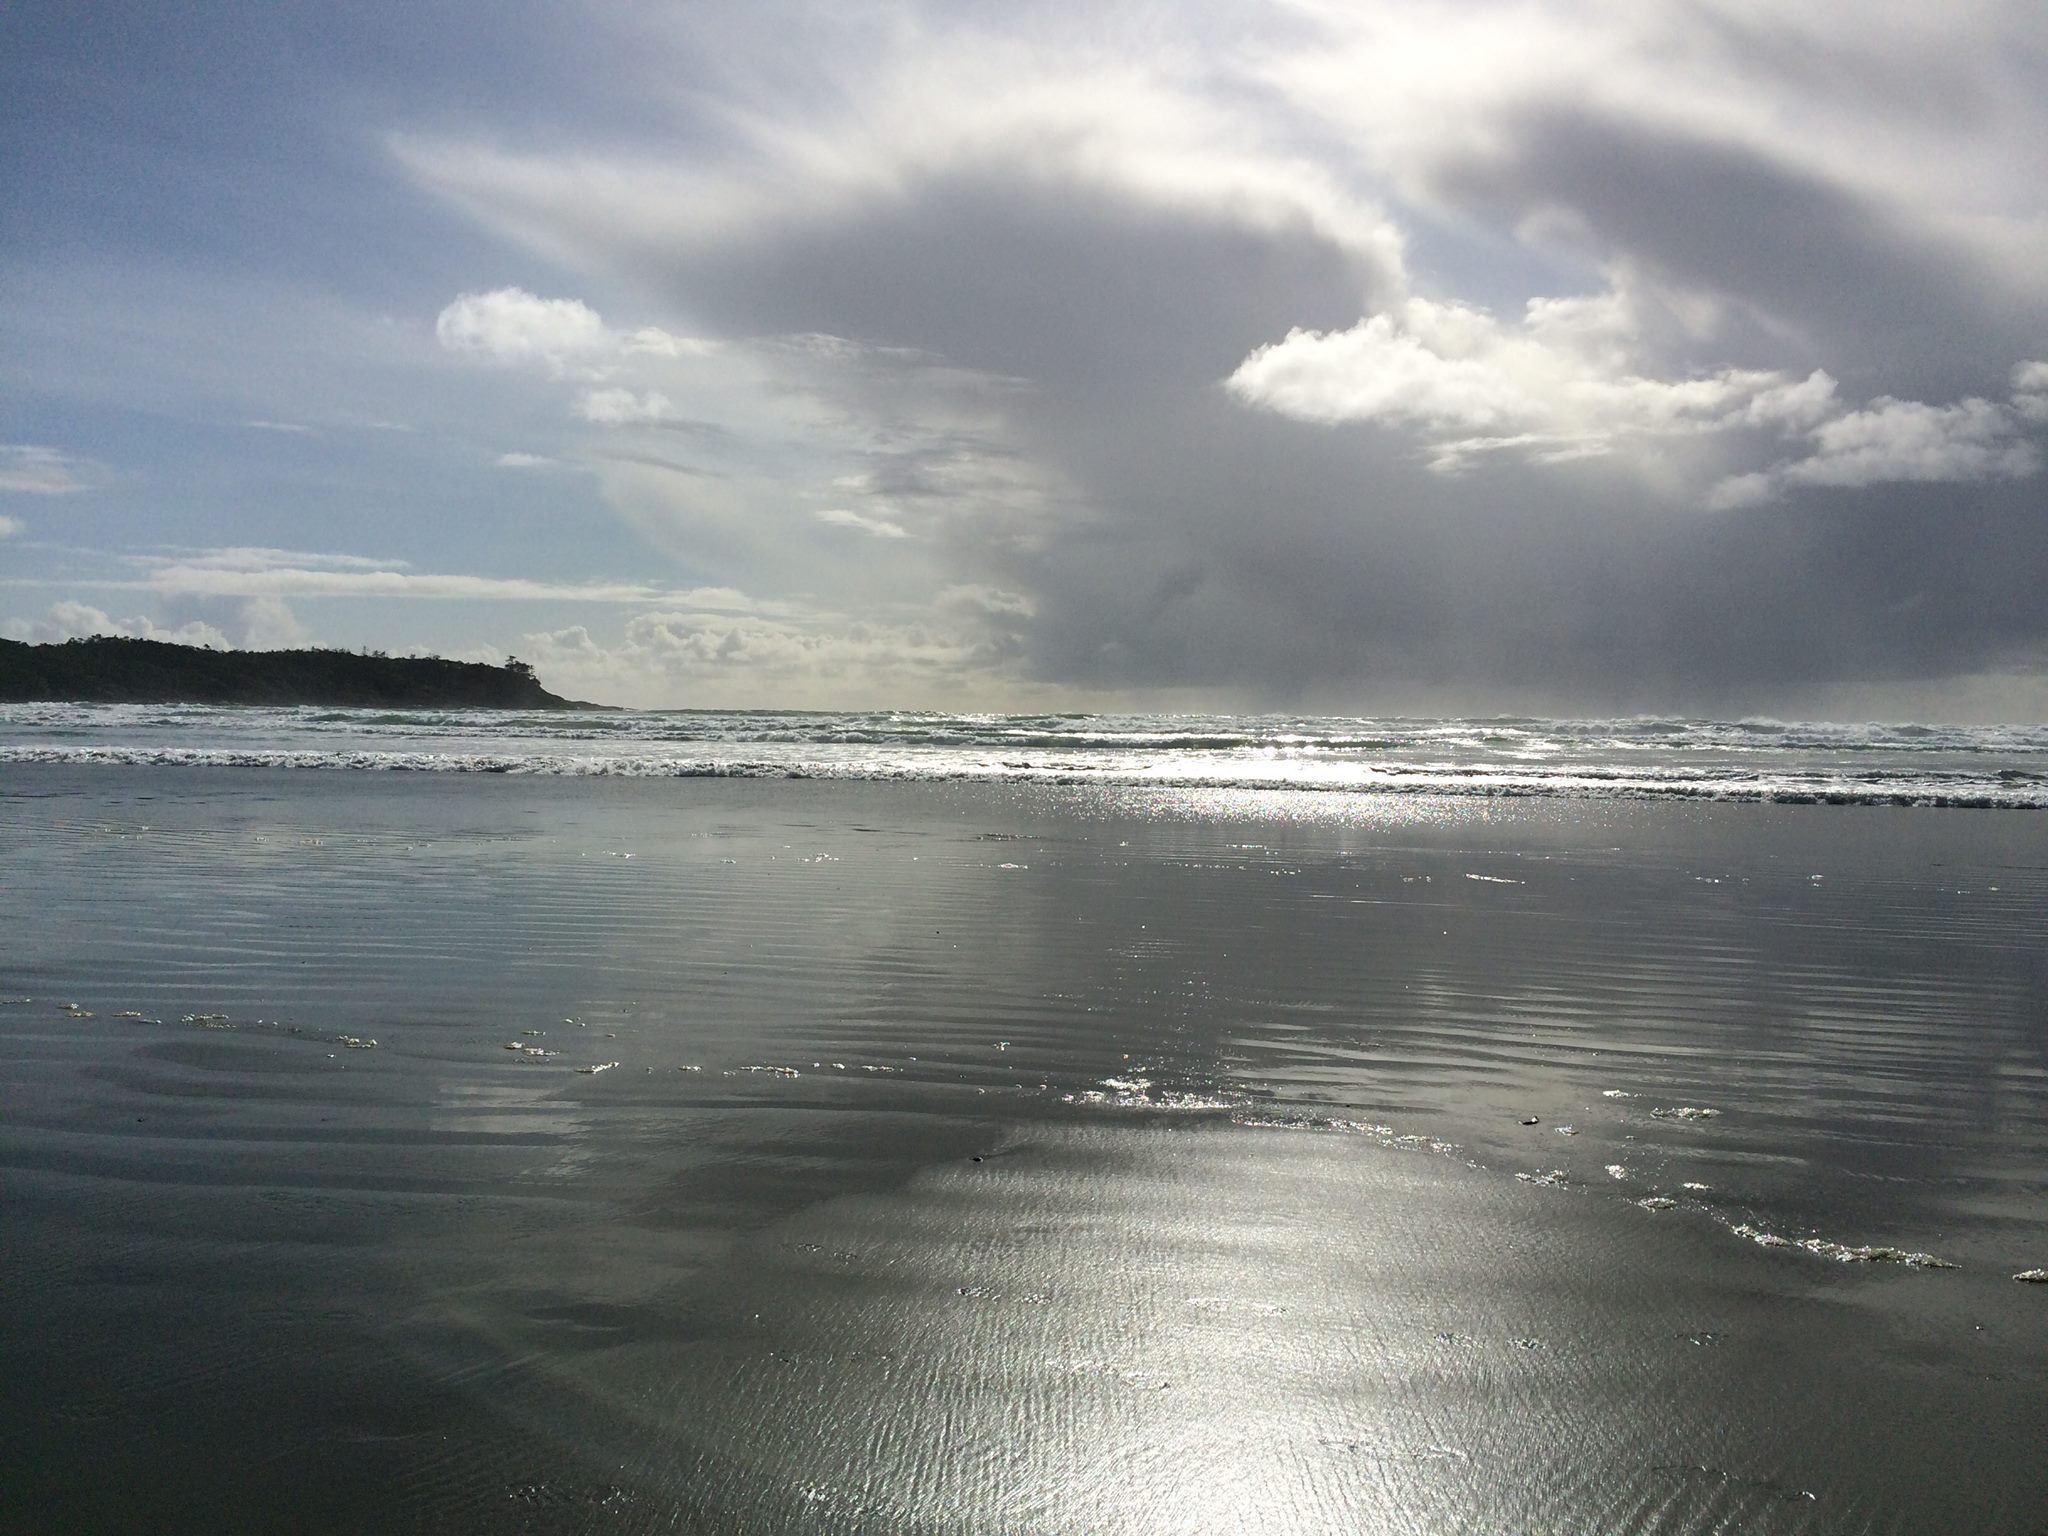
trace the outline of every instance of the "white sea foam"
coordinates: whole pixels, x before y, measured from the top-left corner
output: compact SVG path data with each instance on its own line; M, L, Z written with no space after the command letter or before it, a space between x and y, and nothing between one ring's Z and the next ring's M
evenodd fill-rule
M1402 1133L1385 1124L1305 1113L1281 1113L1241 1110L1232 1115L1233 1123L1250 1129L1324 1132L1365 1137L1391 1149L1431 1152L1440 1155L1458 1155L1463 1151L1458 1144L1439 1138L1416 1133Z
M1814 1236L1795 1241L1744 1222L1729 1228L1734 1234L1767 1248L1797 1249L1842 1263L1875 1263L1896 1264L1911 1268L1952 1269L1960 1266L1929 1253L1902 1249L1888 1245L1848 1245Z
M1080 1090L1061 1095L1062 1102L1079 1106L1094 1106L1153 1112L1182 1113L1227 1112L1239 1107L1237 1100L1213 1094L1177 1091L1161 1091L1150 1088L1131 1090L1110 1087L1106 1085L1101 1088Z

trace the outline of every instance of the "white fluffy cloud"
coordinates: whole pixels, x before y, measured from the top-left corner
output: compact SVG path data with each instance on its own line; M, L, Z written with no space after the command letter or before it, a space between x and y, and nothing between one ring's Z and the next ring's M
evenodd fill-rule
M23 531L24 525L17 519L4 515L0 515L0 539L16 537Z
M1475 452L1516 452L1541 463L1653 448L1658 438L1810 421L1833 403L1834 381L1822 370L1798 380L1769 370L1724 369L1696 378L1656 378L1641 371L1639 327L1624 296L1612 292L1596 299L1532 300L1519 324L1508 325L1474 306L1415 298L1339 332L1298 331L1251 353L1226 382L1230 393L1247 404L1315 423L1371 422L1418 431L1430 447L1433 468L1456 469Z
M557 375L603 377L619 359L639 355L668 358L709 355L716 350L712 343L645 326L623 334L610 329L590 306L575 298L542 298L521 288L509 287L461 294L442 309L436 321L436 337L443 348L456 353L503 364L540 366Z
M597 313L575 299L543 299L520 288L501 288L494 291L463 293L442 310L436 321L436 337L447 350L505 363L536 363L564 372L611 348L612 341Z
M45 620L14 620L7 625L8 637L33 643L53 643L95 636L117 636L223 648L231 646L227 636L215 626L196 620L174 627L163 627L145 615L118 619L102 610L74 600L54 602Z
M1631 438L1712 429L1767 395L1782 395L1789 384L1779 373L1726 369L1699 379L1652 379L1634 371L1632 327L1624 303L1612 295L1598 301L1535 299L1519 326L1508 326L1474 306L1411 298L1394 312L1372 315L1344 332L1297 332L1246 357L1226 384L1241 400L1306 422L1372 422L1421 428L1445 454L1467 446L1514 446L1605 454Z
M100 608L70 599L52 603L47 618L11 621L4 627L7 637L37 643L58 643L72 639L105 636L146 639L224 649L235 648L236 644L220 626L197 619L169 626L143 614L120 619ZM287 605L276 598L258 598L241 605L242 649L286 648L306 643L307 632Z
M1339 333L1298 331L1251 354L1227 380L1227 389L1244 403L1321 425L1368 422L1415 431L1427 444L1435 470L1459 470L1474 454L1514 452L1542 464L1623 452L1653 454L1659 439L1761 431L1805 440L1811 451L1771 469L1727 476L1706 493L1706 504L1720 509L1759 504L1794 486L1860 487L1886 483L1963 483L2028 477L2042 469L2041 451L2019 434L2022 420L2048 415L2048 365L2026 363L2014 369L2011 407L1974 397L1946 406L1884 396L1857 410L1842 407L1834 377L1818 368L1801 379L1770 371L1725 369L1703 378L1655 379L1638 373L1639 333L1630 309L1618 294L1596 300L1532 301L1520 325L1507 326L1473 307L1415 299Z
M284 649L302 645L308 640L308 632L287 603L277 596L248 599L241 607L241 616L244 627L244 647L251 649Z

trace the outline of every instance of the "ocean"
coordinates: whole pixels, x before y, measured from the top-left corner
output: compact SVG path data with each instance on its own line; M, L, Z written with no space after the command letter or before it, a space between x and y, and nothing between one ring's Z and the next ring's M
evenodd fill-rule
M2048 730L1789 723L725 713L515 715L24 705L0 707L0 1519L6 1530L1070 1532L2014 1532L2048 1527L2048 1283L2048 1172Z
M599 776L808 778L1009 782L1501 796L1630 797L2048 809L2048 725L1976 727L1629 718L1576 720L1157 715L967 715L915 712L646 711L540 713L0 704L0 761L342 768Z

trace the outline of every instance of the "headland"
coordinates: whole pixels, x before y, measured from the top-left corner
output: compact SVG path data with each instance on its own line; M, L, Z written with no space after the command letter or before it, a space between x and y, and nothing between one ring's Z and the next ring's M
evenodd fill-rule
M529 665L513 659L499 665L426 656L394 656L337 649L221 650L152 640L99 636L47 645L0 640L0 702L180 703L381 708L455 708L545 710L593 709L608 707L564 698L543 688Z

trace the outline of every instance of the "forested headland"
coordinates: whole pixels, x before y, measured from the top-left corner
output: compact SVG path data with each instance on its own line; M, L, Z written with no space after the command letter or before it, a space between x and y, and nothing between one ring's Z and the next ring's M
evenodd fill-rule
M312 705L379 708L488 708L529 710L603 707L563 698L543 688L529 665L514 659L501 665L332 649L254 651L214 649L150 640L102 636L46 645L0 640L0 701L238 704L276 706Z

